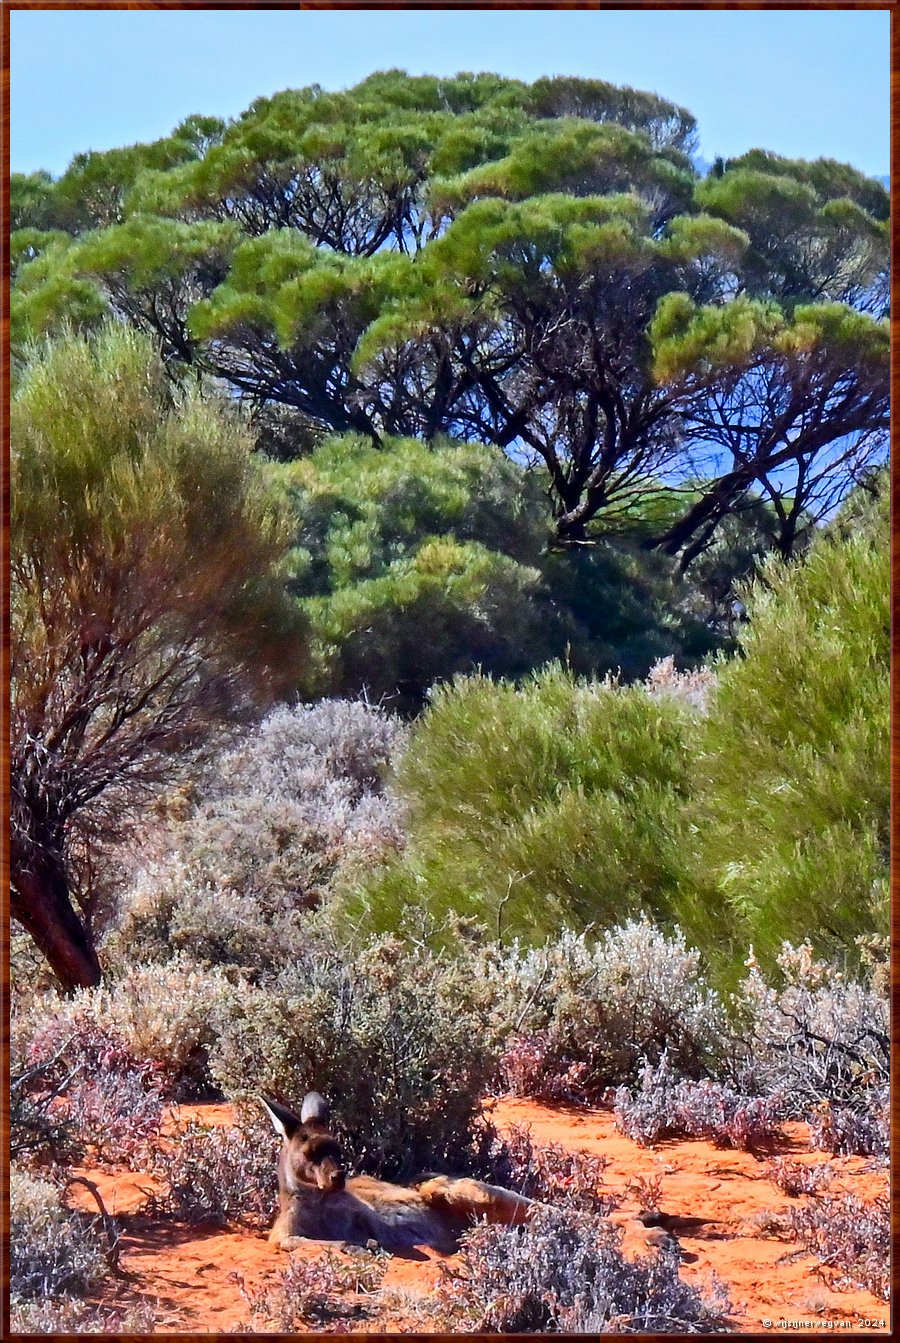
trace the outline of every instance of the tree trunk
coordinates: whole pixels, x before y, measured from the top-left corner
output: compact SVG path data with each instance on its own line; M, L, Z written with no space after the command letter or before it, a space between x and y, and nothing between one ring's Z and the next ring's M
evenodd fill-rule
M587 544L586 526L585 518L577 516L576 510L572 510L568 513L561 515L556 522L555 548L564 549L577 546L583 546Z
M101 968L92 940L72 905L65 869L56 855L33 849L24 854L19 844L13 842L11 856L10 914L31 936L67 992L79 987L93 987L101 981Z

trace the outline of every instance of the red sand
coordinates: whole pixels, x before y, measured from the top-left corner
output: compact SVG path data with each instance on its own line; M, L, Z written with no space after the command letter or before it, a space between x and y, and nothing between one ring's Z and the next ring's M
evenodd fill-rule
M631 1254L647 1250L647 1233L632 1221L639 1206L626 1188L635 1176L661 1177L661 1210L672 1217L683 1252L685 1277L701 1286L714 1273L728 1288L735 1331L799 1329L816 1333L815 1323L875 1332L887 1331L888 1306L865 1291L832 1291L815 1273L819 1262L796 1245L775 1238L755 1220L760 1214L782 1212L794 1203L764 1176L764 1163L748 1153L718 1150L703 1142L676 1142L645 1150L617 1133L609 1113L561 1111L528 1101L509 1099L497 1103L492 1117L501 1129L511 1124L528 1125L537 1143L555 1143L608 1158L604 1183L623 1200L613 1218L626 1226L624 1249ZM206 1230L183 1226L164 1216L149 1217L138 1211L154 1184L148 1176L83 1170L98 1187L108 1209L123 1222L121 1266L129 1276L113 1285L105 1299L120 1306L148 1299L157 1311L157 1332L230 1332L247 1323L247 1303L241 1293L239 1277L251 1291L276 1280L288 1262L285 1253L272 1250L262 1233ZM392 1258L383 1286L414 1297L429 1293L440 1274L442 1255L427 1249L418 1258ZM860 1158L830 1158L845 1187L870 1198L887 1188L887 1176ZM816 1164L827 1158L808 1151L804 1125L789 1126L782 1153ZM233 1120L229 1106L182 1106L176 1118L224 1124ZM366 1326L370 1331L428 1329L394 1313ZM72 1204L93 1209L93 1200L81 1185L70 1190ZM323 1244L311 1242L307 1254L319 1254Z

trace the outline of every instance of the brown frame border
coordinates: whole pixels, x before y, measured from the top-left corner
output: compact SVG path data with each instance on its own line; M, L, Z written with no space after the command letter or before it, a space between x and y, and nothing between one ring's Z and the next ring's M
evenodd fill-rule
M677 10L877 10L891 12L890 45L891 129L890 170L892 206L900 162L900 19L897 0L707 0L515 0L450 0L440 4L421 0L262 0L256 4L237 0L151 0L144 2L89 0L0 0L0 164L9 165L10 129L10 12L22 10L370 10ZM0 833L0 1066L0 1208L0 1280L3 1292L0 1337L10 1337L9 1328L9 905L8 833L9 829L9 750L7 713L10 691L9 650L9 465L8 410L10 390L9 335L9 181L5 170L0 181L0 224L2 228L2 288L0 300L0 561ZM900 874L900 740L898 736L897 698L900 687L900 470L892 452L891 469L891 810L891 1099L892 1168L891 1173L892 1259L895 1287L900 1279L900 1183L893 1168L900 1146L900 899L893 899ZM891 371L892 410L897 403L900 363L897 344L900 333L900 317L891 313L892 356ZM841 1330L802 1330L804 1338L868 1339L879 1335ZM213 1343L229 1343L235 1334L170 1333L164 1337L186 1343L203 1336ZM894 293L900 292L900 250L895 246L892 231L891 286ZM18 1335L16 1339L78 1338L82 1335ZM283 1336L259 1335L254 1337L319 1339L322 1333ZM728 1337L771 1339L773 1334L737 1333ZM422 1339L453 1339L453 1334L419 1334ZM95 1335L96 1338L143 1338L139 1335ZM894 1302L888 1306L893 1326L898 1320ZM667 1339L673 1336L646 1334L644 1339ZM893 449L895 420L892 413L891 444Z

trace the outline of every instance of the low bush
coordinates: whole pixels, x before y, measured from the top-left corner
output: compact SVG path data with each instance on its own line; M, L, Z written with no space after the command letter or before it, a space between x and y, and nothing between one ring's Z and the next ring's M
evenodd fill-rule
M274 1283L257 1290L249 1290L241 1283L241 1289L249 1308L247 1326L249 1332L270 1332L292 1334L308 1331L311 1326L327 1326L335 1322L371 1317L389 1260L387 1254L347 1248L339 1255L330 1249L313 1258L292 1258L289 1266Z
M384 792L383 779L392 755L402 748L406 733L396 719L363 703L325 701L315 706L277 707L248 736L219 755L188 793L177 792L163 803L161 823L145 842L142 862L122 896L118 924L106 940L107 957L114 962L164 961L181 952L203 966L236 966L257 981L272 976L304 942L308 912L317 906L341 865L366 864L402 845L398 805Z
M519 1034L513 1036L505 1047L499 1063L498 1073L500 1085L514 1095L534 1098L548 1102L561 1101L573 1103L587 1103L587 1092L584 1084L590 1066L584 1061L572 1060L561 1054L550 1033L544 1030L527 1036Z
M514 1125L495 1143L486 1175L491 1182L513 1190L537 1201L604 1216L616 1206L616 1200L609 1190L604 1189L604 1173L609 1163L607 1158L569 1150L555 1144L535 1144L529 1129Z
M698 952L688 947L679 931L668 936L644 920L632 920L602 933L596 940L566 932L532 951L515 946L498 962L497 975L512 1003L518 1029L510 1038L500 1063L500 1081L517 1094L591 1103L600 1099L608 1087L635 1081L643 1060L659 1061L665 1053L669 1069L695 1078L714 1066L724 1048L729 1028L718 995L704 981Z
M245 1116L241 1126L227 1127L191 1123L171 1137L155 1157L153 1172L163 1183L164 1192L151 1200L153 1207L189 1222L224 1225L232 1223L259 1227L271 1221L277 1201L277 1156L280 1143L270 1128Z
M85 1292L100 1281L109 1269L102 1237L93 1220L64 1208L58 1187L14 1166L10 1172L9 1235L9 1288L11 1301L40 1300Z
M482 1225L463 1236L459 1267L449 1270L434 1302L446 1329L470 1332L528 1333L565 1332L592 1333L610 1332L712 1332L724 1329L728 1304L721 1294L709 1301L680 1277L678 1251L661 1251L632 1262L620 1252L621 1233L604 1220L579 1212L548 1207L536 1209L525 1224L517 1227Z
M218 1007L233 990L227 979L217 971L200 969L181 956L164 965L126 965L119 975L98 988L79 990L68 998L54 992L38 995L15 1014L11 1031L24 1052L28 1041L46 1038L62 1042L69 1038L115 1041L142 1069L152 1067L161 1092L169 1098L186 1099L208 1093L210 1086L206 1055L214 1034L212 1021Z
M735 1000L742 1036L743 1077L746 1085L763 1093L782 1092L790 1115L804 1119L824 1102L865 1113L870 1109L875 1089L887 1085L889 1065L889 998L835 965L816 959L809 942L797 947L785 942L776 961L781 982L775 986L766 980L753 955L748 962L749 971Z
M87 1016L71 1022L59 1019L51 1020L32 1041L27 1052L29 1075L19 1083L37 1112L52 1113L64 1124L79 1150L90 1150L95 1160L127 1165L136 1170L145 1167L163 1119L162 1090L164 1068L157 1062L136 1057L119 1036Z
M780 1157L768 1164L765 1172L769 1179L789 1197L798 1197L815 1194L827 1188L833 1179L833 1168L827 1164L813 1164Z
M891 1228L889 1198L887 1194L870 1201L864 1201L854 1194L844 1190L816 1192L803 1206L790 1209L787 1223L789 1234L822 1260L820 1274L829 1285L837 1289L862 1288L885 1301L889 1300L891 1281Z
M662 1180L660 1174L653 1174L646 1177L638 1174L632 1177L626 1186L625 1191L637 1204L642 1213L658 1213L662 1196Z
M742 1095L724 1084L708 1079L697 1081L679 1080L673 1075L667 1058L663 1057L655 1069L649 1062L645 1065L639 1088L635 1092L621 1086L615 1096L616 1125L624 1135L643 1146L651 1146L663 1140L675 1138L706 1139L718 1147L755 1151L769 1146L778 1133L778 1125L783 1113L783 1100L777 1093L766 1097Z
M823 1101L815 1107L810 1117L811 1144L814 1148L838 1155L874 1156L887 1162L890 1154L890 1132L889 1095L887 1087L873 1090L867 1109L833 1105L828 1101Z
M218 1018L209 1060L216 1081L229 1096L248 1099L263 1090L296 1105L307 1089L317 1089L332 1101L335 1123L359 1167L372 1172L404 1176L426 1168L464 1169L474 1144L484 1146L481 1105L495 1068L498 1048L486 999L490 985L474 985L464 965L393 939L379 939L354 954L320 943L263 989L246 986L234 995Z
M119 1308L106 1306L79 1298L21 1300L10 1302L10 1333L15 1334L51 1334L55 1335L88 1334L120 1335L151 1334L158 1331L156 1313L149 1302L142 1301L135 1305Z
M73 1161L81 1155L81 1146L66 1114L61 1114L55 1103L56 1087L51 1080L52 1061L30 1067L12 1055L10 1073L9 1134L11 1159L23 1166Z

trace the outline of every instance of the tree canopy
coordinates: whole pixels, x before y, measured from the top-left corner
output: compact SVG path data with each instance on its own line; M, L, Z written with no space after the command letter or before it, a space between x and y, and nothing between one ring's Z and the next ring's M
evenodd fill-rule
M194 116L156 143L78 156L57 182L42 173L13 179L12 194L15 340L67 321L89 327L111 311L154 336L166 360L222 378L255 408L284 405L321 430L361 433L380 446L392 437L451 438L492 444L543 471L557 545L568 546L633 529L633 505L667 483L692 491L680 516L641 539L690 563L732 512L760 495L776 510L781 553L791 554L802 518L823 516L886 449L888 382L887 288L888 196L882 186L839 162L795 162L757 149L701 177L691 158L697 128L689 112L661 98L593 80L543 79L530 85L486 73L439 80L389 70L338 94L311 86L258 100L232 123Z
M31 934L65 985L89 984L100 978L93 937L100 884L93 879L97 847L117 838L157 785L171 777L216 723L297 682L307 646L302 622L285 589L286 516L235 410L171 386L148 338L120 326L33 350L17 382L11 408L11 913Z

